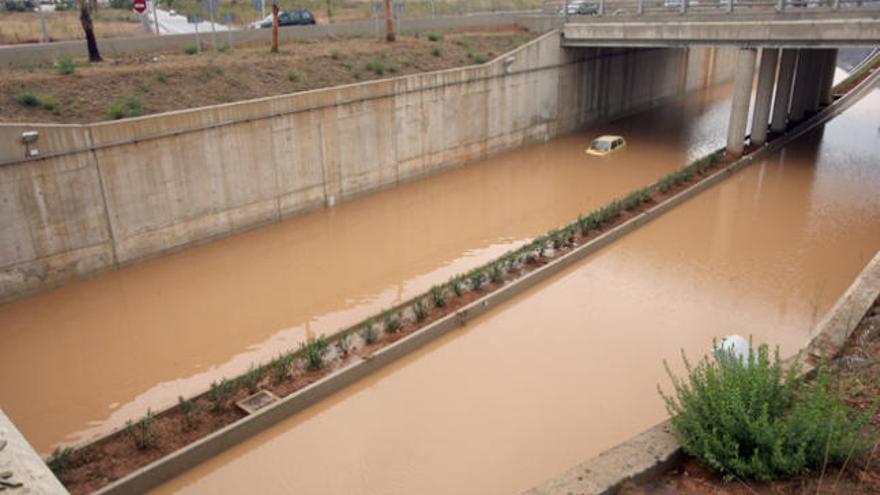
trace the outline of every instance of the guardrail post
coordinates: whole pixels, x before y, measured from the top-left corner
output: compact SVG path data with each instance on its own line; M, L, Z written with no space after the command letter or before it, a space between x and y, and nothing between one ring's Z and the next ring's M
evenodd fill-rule
M644 14L644 0L639 0L638 7L637 15L641 16L642 15Z
M680 10L681 14L685 14L687 10L688 2L688 0L680 0Z
M840 6L840 0L834 0L832 8L833 8L834 11L839 10Z
M567 0L565 0L564 5L564 21L567 22L569 13L568 14L569 6L569 1Z
M605 12L605 0L600 0L599 7L598 15L600 16L604 16Z
M779 12L784 12L786 4L786 0L778 0L776 6L776 11Z
M734 0L727 0L727 13L732 13L734 8Z

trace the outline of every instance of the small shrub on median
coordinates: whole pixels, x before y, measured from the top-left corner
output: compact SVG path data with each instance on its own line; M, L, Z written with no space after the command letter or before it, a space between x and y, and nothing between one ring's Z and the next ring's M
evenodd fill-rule
M209 392L208 397L212 404L212 410L217 411L223 409L228 401L232 396L235 387L233 382L223 377L220 382L212 382Z
M470 285L472 290L476 291L480 290L485 280L485 274L481 271L477 270L471 274L470 279Z
M434 57L438 57L438 58L443 56L443 48L440 46L433 46L431 52Z
M444 36L440 33L432 32L428 32L426 35L429 40L433 42L438 42L442 40Z
M457 276L452 279L450 283L453 290L456 296L462 296L465 290L464 284L461 277Z
M446 305L446 297L443 288L439 286L433 286L430 290L430 294L432 303L434 307L441 308Z
M627 195L621 202L623 208L628 211L634 210L641 206L643 203L647 203L651 201L650 188L643 188Z
M269 365L272 375L272 379L276 382L281 382L289 376L290 371L290 367L293 363L294 357L292 353L288 352L281 355L270 363Z
M37 96L32 93L28 92L23 92L16 95L15 100L18 104L25 106L29 106L33 107L38 105L38 100Z
M181 395L178 399L178 404L183 416L183 430L191 430L196 426L197 422L198 407L193 400L184 399Z
M850 457L867 451L873 443L874 432L866 436L861 432L877 407L858 415L853 414L843 401L840 390L831 385L829 372L825 366L820 367L815 379L808 382L800 373L800 367L797 363L785 373L777 350L772 360L767 345L762 345L743 361L721 350L718 361L703 360L695 368L684 358L687 374L685 379L676 378L667 370L674 384L675 396L668 396L661 391L672 419L673 430L684 451L697 458L711 470L726 477L763 481L796 476L808 469L822 469L826 463L839 465Z
M351 349L350 333L346 333L339 336L336 341L335 344L338 351L341 356L347 356Z
M69 466L73 452L73 448L66 447L64 448L58 448L54 449L50 457L45 462L46 464L56 477L60 479Z
M419 322L423 321L427 318L428 314L428 309L424 302L422 298L418 298L414 303L412 308L417 321Z
M401 329L401 324L399 316L395 311L390 310L385 313L383 321L383 326L386 333L394 333Z
M364 324L360 331L360 335L366 344L371 344L375 342L378 337L378 333L375 327L375 321L371 318Z
M307 369L314 371L323 368L324 364L324 358L329 349L329 344L325 336L322 335L316 338L310 338L300 344L300 350L303 354Z
M156 435L152 428L155 421L155 417L149 408L146 415L135 423L128 419L126 426L126 433L131 439L137 449L144 450L155 445Z

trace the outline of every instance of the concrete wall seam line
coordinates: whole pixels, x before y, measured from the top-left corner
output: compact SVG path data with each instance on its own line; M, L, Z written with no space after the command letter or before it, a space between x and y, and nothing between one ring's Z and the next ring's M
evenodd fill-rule
M660 202L650 209L625 221L575 249L482 297L378 351L369 358L336 371L305 388L293 393L255 415L247 416L182 449L168 455L97 491L99 495L119 494L150 489L232 446L224 437L240 431L244 423L256 421L261 423L249 436L259 432L299 410L320 400L326 393L314 400L302 400L302 396L313 394L313 389L324 388L334 391L339 390L349 384L341 385L343 371L359 370L359 367L371 362L377 369L437 338L486 312L491 308L556 275L566 268L666 213L685 201L720 182L753 161L747 156L715 172L688 188ZM291 402L297 404L294 411L279 417L273 423L266 420L275 409L290 407ZM382 356L392 356L383 360Z

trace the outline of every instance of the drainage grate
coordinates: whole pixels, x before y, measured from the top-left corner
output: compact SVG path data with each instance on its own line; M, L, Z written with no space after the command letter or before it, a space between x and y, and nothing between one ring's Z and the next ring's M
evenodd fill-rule
M262 389L255 393L235 403L241 409L248 414L252 414L261 409L279 400L272 392Z

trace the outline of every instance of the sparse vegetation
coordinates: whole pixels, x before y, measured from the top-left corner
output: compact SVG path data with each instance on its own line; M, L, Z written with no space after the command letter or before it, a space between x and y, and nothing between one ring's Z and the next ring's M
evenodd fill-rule
M480 52L468 51L468 58L475 64L482 64L486 62L488 58L486 54Z
M128 95L114 100L107 108L105 113L107 118L113 120L139 116L143 114L143 103L140 97Z
M127 421L125 431L137 449L144 450L149 448L155 445L156 435L152 428L155 421L155 418L151 410L148 409L144 417L136 422Z
M331 53L331 58L334 60L340 60L341 58L341 54L339 50L338 49L334 49Z
M421 322L425 320L428 315L428 309L423 299L421 297L417 298L412 307L417 322Z
M75 65L72 59L69 55L61 55L57 60L56 64L56 68L57 72L61 75L69 75L75 73Z
M346 333L338 337L335 344L338 351L341 356L347 356L350 351L351 347L351 343L350 334Z
M256 392L259 387L259 383L265 375L267 370L265 367L252 364L251 365L246 373L240 377L239 381L251 394Z
M371 318L364 323L360 331L360 335L366 344L371 344L375 342L378 337L378 333L375 327L375 321Z
M294 355L290 352L282 354L271 362L269 366L270 366L273 381L277 383L282 381L290 376L290 367L294 360Z
M443 288L439 286L433 286L430 290L430 295L432 303L434 307L441 308L446 305L446 297Z
M377 75L383 75L385 71L385 64L381 59L375 58L369 61L368 61L366 65L366 69L373 72Z
M198 53L198 49L196 45L186 45L184 48L184 52L188 55L193 55L197 53Z
M303 76L301 72L297 70L293 69L289 69L287 73L287 79L292 82L298 82L302 80Z
M500 262L493 264L491 270L491 282L497 284L503 282L503 272L502 267Z
M300 350L304 357L307 370L314 371L323 368L325 356L329 349L329 344L325 336L322 335L316 338L313 337L300 344Z
M485 276L483 272L478 269L471 274L470 279L470 285L472 290L476 291L480 290L485 280Z
M234 391L234 383L226 378L222 378L219 383L217 382L212 383L209 391L208 396L212 406L212 410L219 411L225 408Z
M221 44L217 47L217 51L221 53L225 53L229 52L231 48L228 44L224 43L222 44Z
M685 379L677 378L667 369L675 389L674 397L661 392L671 416L674 433L685 452L697 458L711 470L730 479L765 481L796 476L808 469L821 470L826 465L840 465L850 457L869 451L876 434L863 435L862 430L876 409L876 405L870 410L857 415L848 410L839 389L832 387L827 366L820 366L815 380L807 381L797 363L785 371L777 349L772 360L767 345L762 345L742 360L724 351L716 350L720 357L715 362L705 358L694 368L683 355L687 374Z
M426 35L429 40L433 42L437 42L441 41L444 37L441 33L433 32L428 32Z
M61 479L68 467L74 450L66 446L65 448L55 448L49 458L45 462L49 469L54 473L57 478Z
M25 106L38 106L38 100L37 96L30 92L25 91L16 95L15 100L18 104Z
M432 55L436 57L442 57L443 53L443 48L440 46L434 46L431 51Z
M385 312L383 319L383 326L386 333L395 333L401 328L401 324L399 316L396 312L390 310Z
M455 295L459 297L463 295L465 289L464 284L460 276L455 276L451 281L451 286Z
M178 396L178 406L181 411L183 419L182 421L184 430L191 430L197 425L198 419L198 407L194 401Z

